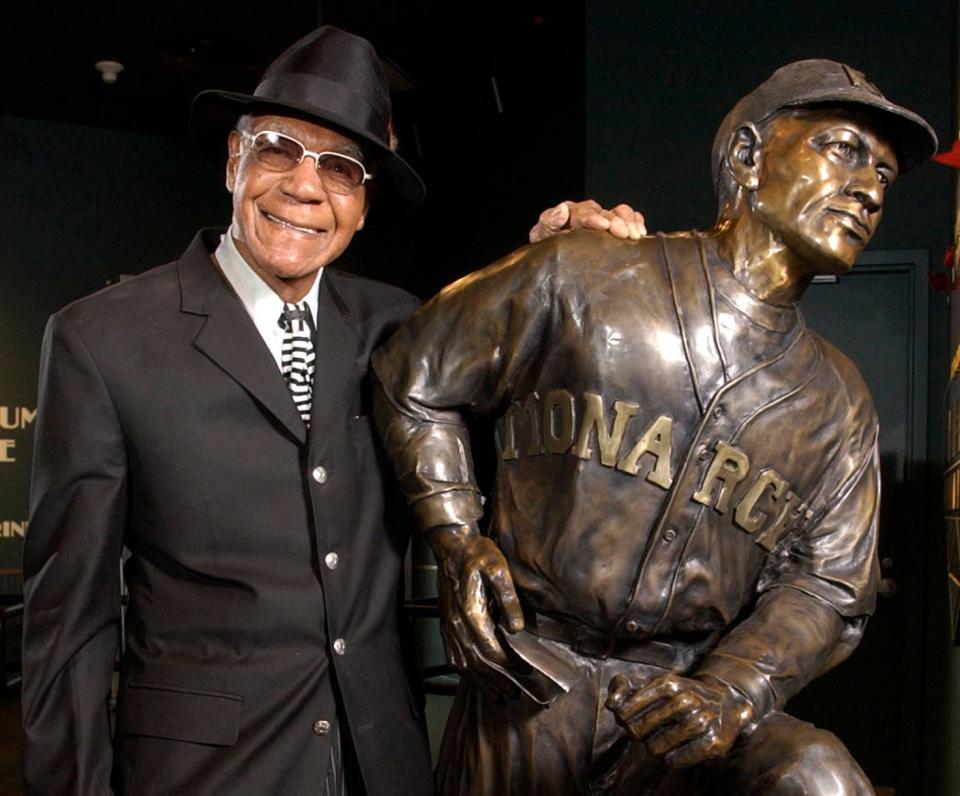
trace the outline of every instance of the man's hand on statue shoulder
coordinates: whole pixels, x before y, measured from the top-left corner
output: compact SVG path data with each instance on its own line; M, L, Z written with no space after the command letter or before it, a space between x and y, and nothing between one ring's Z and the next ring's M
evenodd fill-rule
M503 667L508 664L508 658L497 638L492 606L497 606L501 625L511 633L521 631L524 626L523 615L506 559L493 540L480 534L475 527L452 525L433 528L426 535L438 563L438 593L442 632L451 665L462 673L472 675L491 692L513 694L514 690L508 681L497 673L490 663Z
M615 675L610 682L606 704L614 713L618 722L625 727L633 739L644 742L651 753L662 757L670 767L679 768L724 756L732 746L741 732L754 718L754 707L742 694L718 680L706 676L701 680L668 673L637 688L622 674Z
M529 241L533 243L546 239L562 231L570 229L586 228L604 230L618 238L636 240L647 234L643 215L626 204L620 204L609 210L605 209L593 199L577 202L568 200L545 210L529 233Z

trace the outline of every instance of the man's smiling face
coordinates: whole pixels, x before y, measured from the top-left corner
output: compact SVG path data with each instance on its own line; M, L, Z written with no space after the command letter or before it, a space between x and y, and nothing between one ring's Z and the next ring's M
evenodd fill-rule
M757 217L806 263L812 273L842 273L850 268L873 235L881 217L885 191L897 176L897 158L887 139L876 130L869 118L855 111L843 109L826 109L776 117L764 135L759 183L753 198L753 208Z
M362 186L347 195L324 190L313 157L307 157L288 171L270 171L259 164L239 132L235 131L230 134L226 184L233 196L233 233L239 250L253 270L277 292L298 298L308 291L318 270L338 258L347 247L356 231L363 227L368 205L366 189ZM320 152L339 152L362 161L362 152L355 142L333 130L307 121L283 116L260 115L252 117L246 131L251 135L268 129L296 138L309 150Z

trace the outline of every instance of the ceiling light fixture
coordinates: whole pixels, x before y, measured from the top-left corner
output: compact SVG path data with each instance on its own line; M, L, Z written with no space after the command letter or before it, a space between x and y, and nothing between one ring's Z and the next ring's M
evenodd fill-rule
M101 78L104 83L111 84L117 83L118 74L124 70L124 64L111 60L102 60L95 63L95 69L101 73Z

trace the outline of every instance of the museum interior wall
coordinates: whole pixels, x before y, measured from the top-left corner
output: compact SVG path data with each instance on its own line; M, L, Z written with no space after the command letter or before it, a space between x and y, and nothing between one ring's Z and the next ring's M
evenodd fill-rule
M382 220L363 234L349 267L428 295L443 284L521 244L538 211L564 197L591 196L606 204L627 201L643 211L654 231L711 226L715 208L707 157L716 127L731 103L784 62L807 57L831 57L859 67L891 97L927 117L946 148L956 136L956 3L883 0L853 10L820 0L794 5L691 2L682 6L613 0L593 3L486 4L467 25L442 19L437 4L416 3L404 14L393 3L335 1L322 4L317 16L368 35L402 67L409 81L397 100L398 127L404 152L422 171L431 194L418 218ZM178 255L198 226L225 222L228 211L220 177L202 162L185 135L131 124L12 114L0 110L0 274L0 593L14 600L20 587L17 571L25 520L39 345L46 317L58 307L128 273L134 273ZM926 317L912 316L905 333L925 343L918 355L926 373L909 395L924 394L923 427L911 429L922 457L904 463L899 527L902 555L890 573L897 591L877 609L884 647L866 642L850 662L854 674L828 675L797 713L822 723L854 716L859 726L839 731L877 784L896 788L897 794L960 794L960 731L960 653L950 644L942 484L946 429L944 403L951 360L948 295L930 288L924 297ZM923 290L929 273L938 273L955 235L955 173L930 163L895 186L871 251L926 254L913 259L911 290Z

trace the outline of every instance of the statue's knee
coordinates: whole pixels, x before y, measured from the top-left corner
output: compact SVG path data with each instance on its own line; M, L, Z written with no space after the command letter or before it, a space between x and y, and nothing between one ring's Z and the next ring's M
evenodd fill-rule
M786 796L873 796L874 792L862 770L840 740L830 732L807 725L808 729L797 734L786 755L775 768L775 788L770 792Z

